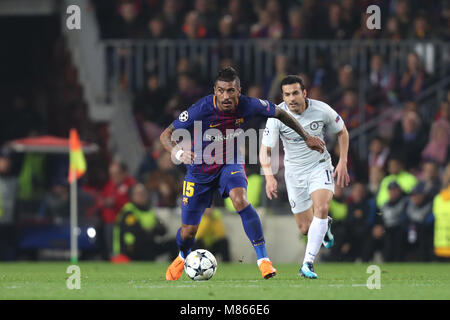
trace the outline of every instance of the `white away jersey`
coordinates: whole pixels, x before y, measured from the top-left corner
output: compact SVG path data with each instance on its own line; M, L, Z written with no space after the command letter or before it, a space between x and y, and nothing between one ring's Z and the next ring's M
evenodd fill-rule
M283 144L285 154L284 163L286 168L293 169L297 172L306 172L318 164L320 160L327 160L331 158L326 148L322 154L309 148L301 137L292 129L284 124L279 120L275 118L268 118L262 141L265 146L274 148L280 136ZM323 141L325 130L332 134L336 134L342 130L344 126L343 119L327 104L320 101L307 98L308 108L300 115L292 113L284 102L277 105L292 115L310 135L320 137Z

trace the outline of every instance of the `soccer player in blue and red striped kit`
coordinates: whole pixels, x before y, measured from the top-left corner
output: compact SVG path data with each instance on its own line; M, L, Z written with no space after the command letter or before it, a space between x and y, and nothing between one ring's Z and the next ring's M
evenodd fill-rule
M262 227L258 214L248 201L246 193L247 181L243 160L239 155L239 148L235 143L245 124L252 116L261 115L267 118L274 117L293 129L305 140L308 147L322 153L324 149L324 142L319 138L309 135L297 121L285 111L269 101L245 96L241 94L240 80L235 70L231 66L221 70L216 78L214 88L214 94L203 97L181 114L161 135L160 139L166 150L187 166L187 171L183 185L182 222L181 227L177 232L176 238L180 253L168 268L166 274L166 280L176 280L182 275L184 268L184 260L190 252L195 240L196 233L205 209L211 207L213 194L217 189L223 198L230 197L234 207L241 218L244 230L257 254L257 264L262 274L263 278L267 279L275 276L277 272L267 255ZM176 129L187 129L194 137L190 150L184 149L172 139L172 135ZM216 155L213 143L226 145ZM205 150L209 148L214 150L210 156L204 156ZM229 145L233 146L231 151Z

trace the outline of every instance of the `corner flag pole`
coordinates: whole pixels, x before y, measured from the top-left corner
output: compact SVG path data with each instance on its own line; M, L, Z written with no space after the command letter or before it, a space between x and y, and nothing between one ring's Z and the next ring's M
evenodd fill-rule
M86 171L86 162L83 153L80 140L76 129L71 129L69 137L69 147L70 157L68 179L70 186L70 255L72 264L78 264L78 235L79 231L77 217L78 219L77 192L77 179L81 177Z
M70 255L72 264L78 264L78 234L77 217L78 213L77 202L77 179L73 179L70 184L70 201L71 205L70 212Z

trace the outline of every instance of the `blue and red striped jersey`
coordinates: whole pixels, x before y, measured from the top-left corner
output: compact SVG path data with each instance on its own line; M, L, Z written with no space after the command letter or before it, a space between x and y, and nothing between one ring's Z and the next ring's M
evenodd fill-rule
M182 112L178 118L172 123L175 129L185 129L189 131L191 139L191 150L196 154L196 159L192 165L187 165L187 173L195 182L202 183L206 183L214 179L225 164L236 163L243 163L242 152L238 147L238 136L244 133L245 126L249 119L254 116L258 115L268 118L274 116L276 105L268 101L241 95L235 110L228 112L224 112L218 109L215 95L209 95L202 98L186 110ZM222 148L218 147L222 144Z

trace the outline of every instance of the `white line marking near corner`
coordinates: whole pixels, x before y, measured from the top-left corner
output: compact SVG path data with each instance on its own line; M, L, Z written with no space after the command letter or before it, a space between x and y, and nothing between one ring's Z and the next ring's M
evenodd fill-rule
M368 285L366 284L352 284L352 287L365 287Z

